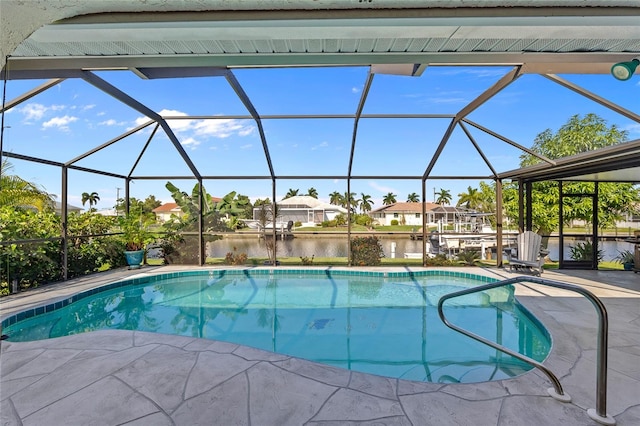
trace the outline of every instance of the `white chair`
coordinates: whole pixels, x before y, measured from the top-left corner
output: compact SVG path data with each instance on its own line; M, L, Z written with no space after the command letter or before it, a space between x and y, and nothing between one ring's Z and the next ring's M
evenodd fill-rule
M514 270L512 269L520 270L524 268L530 269L535 275L541 275L543 271L542 265L544 264L544 259L540 254L542 240L542 236L532 231L527 231L517 236L517 254L515 258L510 252L509 259L510 272Z

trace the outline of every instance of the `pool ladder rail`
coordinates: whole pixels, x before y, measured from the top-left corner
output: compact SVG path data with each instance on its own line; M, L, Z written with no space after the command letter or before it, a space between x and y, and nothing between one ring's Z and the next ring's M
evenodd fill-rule
M438 314L445 325L454 330L533 366L546 375L554 386L547 390L550 396L562 402L571 402L571 397L563 391L562 385L554 373L541 363L537 361L503 346L457 326L449 322L444 315L443 306L448 299L505 286L526 282L577 292L587 298L594 306L598 314L597 370L596 391L596 409L587 409L587 415L596 422L605 425L615 425L616 421L613 417L606 414L607 372L608 324L608 316L605 306L599 298L589 291L579 286L530 276L520 276L450 293L441 297L438 303Z

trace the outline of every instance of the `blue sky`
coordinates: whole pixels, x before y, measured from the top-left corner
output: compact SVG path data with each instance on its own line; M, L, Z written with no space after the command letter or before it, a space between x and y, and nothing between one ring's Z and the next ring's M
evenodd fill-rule
M147 121L145 117L81 80L67 80L8 111L5 116L4 150L65 163ZM629 139L640 139L640 125L543 77L526 74L474 112L467 118L529 148L537 135L546 129L555 131L573 115L593 113L629 132ZM238 69L233 72L260 114L352 114L356 111L368 70L365 66L331 68L265 69ZM364 109L364 114L455 114L509 71L508 67L433 67L429 67L420 78L376 74ZM325 119L283 120L262 120L276 174L280 176L347 175L353 123L351 119ZM450 119L361 119L353 165L353 175L423 175ZM267 164L255 121L238 119L210 120L194 119L169 121L184 149L203 175L228 176L268 176ZM247 111L223 77L155 80L142 80L128 70L97 74L162 116L248 115ZM483 176L491 173L460 128L454 132L432 172L434 176ZM128 174L151 134L152 125L76 163L81 166ZM640 76L622 83L609 75L570 75L561 77L637 113L640 96ZM162 131L158 131L136 167L133 176L188 175L190 171ZM98 209L112 208L118 194L124 196L123 180L72 170L69 174L69 202L80 207L82 192L99 192ZM351 182L351 192L370 194L376 209L385 195L392 191L401 202L412 192L421 193L420 181L379 179L358 179ZM474 128L469 131L498 172L518 167L520 151ZM234 190L253 199L271 197L271 180L233 179L204 181L209 194L220 196ZM15 173L60 196L61 176L59 168L11 159ZM279 201L291 187L303 194L311 187L316 188L321 199L328 200L331 191L346 192L346 180L319 179L315 180L279 180L275 196ZM131 186L131 196L142 199L152 194L162 201L172 201L163 180L137 180ZM477 187L477 180L427 180L427 200L432 201L434 189L449 189L455 198L469 186ZM43 82L38 81L8 81L6 99L11 100ZM195 180L170 180L181 189L190 192Z

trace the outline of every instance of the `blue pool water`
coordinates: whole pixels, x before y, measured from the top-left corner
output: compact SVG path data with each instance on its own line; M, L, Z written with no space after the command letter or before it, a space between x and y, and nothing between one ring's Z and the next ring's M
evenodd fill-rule
M271 275L266 271L235 271L176 273L149 277L118 283L75 296L71 299L16 315L3 321L4 332L11 341L26 341L51 338L104 329L123 329L182 335L237 343L353 370L409 380L449 383L497 380L521 374L531 368L518 360L448 329L437 316L437 302L443 294L484 283L487 279L470 275L429 271L423 273L363 274L317 271L312 274L283 270ZM459 298L445 303L445 314L453 323L540 361L545 359L550 349L550 337L541 324L517 303L509 286Z

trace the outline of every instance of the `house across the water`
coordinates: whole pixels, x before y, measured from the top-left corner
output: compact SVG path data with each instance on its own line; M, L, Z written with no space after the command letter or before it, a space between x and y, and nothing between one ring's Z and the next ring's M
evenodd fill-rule
M286 223L290 221L294 223L299 222L304 226L314 226L325 221L333 220L339 214L347 215L347 210L343 207L327 203L310 196L303 195L290 197L276 202L278 214L277 221ZM253 220L259 220L261 207L256 207L253 211Z

